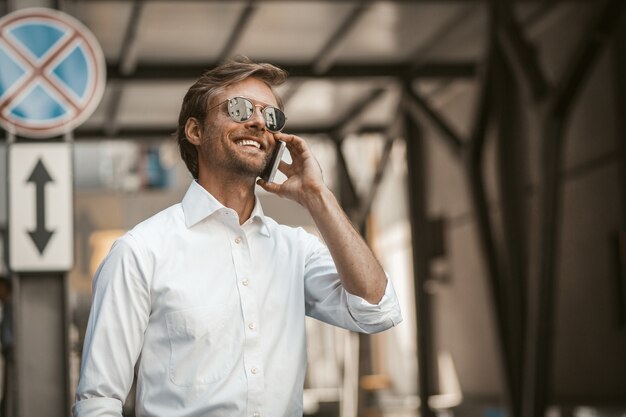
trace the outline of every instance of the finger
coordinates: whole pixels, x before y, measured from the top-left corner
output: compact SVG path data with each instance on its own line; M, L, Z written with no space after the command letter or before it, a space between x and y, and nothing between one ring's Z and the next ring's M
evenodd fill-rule
M280 195L280 185L275 183L269 183L266 181L262 179L258 179L256 183L264 189L264 190L274 194Z
M274 135L277 140L281 140L286 143L286 146L292 154L295 150L295 153L300 154L308 151L308 147L305 140L298 136L289 134L278 133Z
M279 165L278 169L282 172L288 177L292 175L293 173L293 168L291 164L286 163L286 162L281 160L279 163Z
M297 136L292 134L288 134L280 132L275 132L274 135L275 139L283 141L287 143L292 142Z

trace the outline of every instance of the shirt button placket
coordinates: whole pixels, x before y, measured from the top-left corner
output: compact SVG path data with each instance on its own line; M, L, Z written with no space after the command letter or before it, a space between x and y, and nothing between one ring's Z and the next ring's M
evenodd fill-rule
M249 276L252 272L248 238L239 230L230 236L233 253L233 257L236 261L235 269L240 283L239 292L245 326L248 328L245 333L244 352L244 361L247 365L249 382L248 399L248 416L260 417L263 405L263 399L264 376L261 368L262 362L259 350L259 329L258 312L256 302L256 295Z

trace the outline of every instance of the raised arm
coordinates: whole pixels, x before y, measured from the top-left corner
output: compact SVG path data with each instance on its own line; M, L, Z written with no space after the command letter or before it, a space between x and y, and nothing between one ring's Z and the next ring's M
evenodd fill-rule
M292 164L281 163L279 168L288 178L283 184L267 183L260 179L258 184L268 191L297 202L309 211L326 243L337 268L343 287L350 293L358 296L373 304L377 304L383 297L387 282L385 273L365 242L354 228L333 194L324 183L320 167L305 141L298 136L277 133L274 138L284 141L292 157Z

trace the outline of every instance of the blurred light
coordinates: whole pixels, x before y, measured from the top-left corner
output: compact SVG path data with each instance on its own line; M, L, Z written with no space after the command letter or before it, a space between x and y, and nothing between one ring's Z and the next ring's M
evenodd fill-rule
M92 253L89 264L90 266L90 275L94 276L97 269L108 253L116 239L123 235L126 231L121 229L113 229L109 230L102 230L94 232L90 235L89 242L92 249L91 253Z

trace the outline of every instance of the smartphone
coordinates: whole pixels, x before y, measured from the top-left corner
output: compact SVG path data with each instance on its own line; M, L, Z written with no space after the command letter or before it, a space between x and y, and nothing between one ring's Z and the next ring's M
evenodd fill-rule
M269 183L273 182L280 162L286 146L285 142L278 140L276 144L273 152L269 162L264 171L260 177L264 180Z

